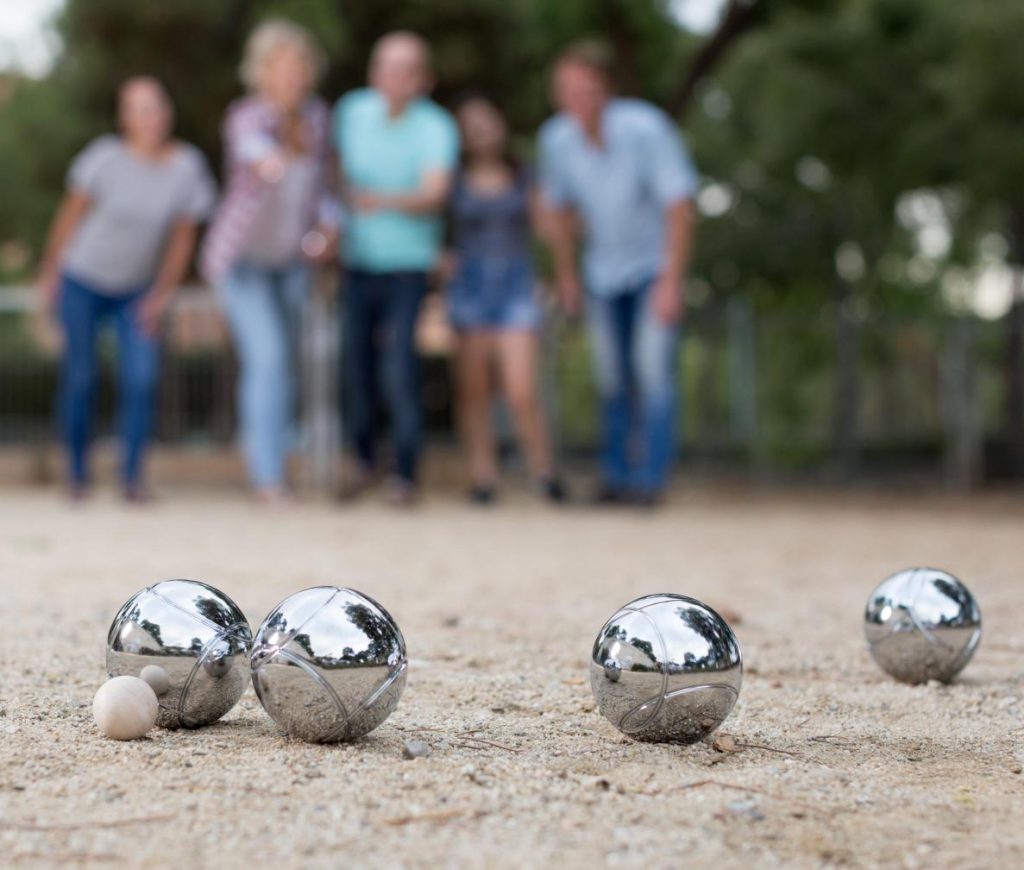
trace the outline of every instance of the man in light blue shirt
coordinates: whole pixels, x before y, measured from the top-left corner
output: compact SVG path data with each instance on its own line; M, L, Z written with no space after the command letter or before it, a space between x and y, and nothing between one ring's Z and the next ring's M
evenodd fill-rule
M342 252L347 268L343 346L344 373L348 388L348 431L356 462L355 474L344 492L351 497L364 492L375 475L377 384L382 381L394 435L396 461L392 501L401 506L414 502L421 433L418 362L414 342L418 310L427 290L427 275L438 259L443 233L442 216L458 157L458 133L450 115L426 97L433 83L427 44L415 34L397 31L382 38L373 50L369 74L370 87L351 92L339 100L335 109L334 132L345 195L350 211Z
M560 112L542 127L539 140L541 187L550 215L557 284L568 313L576 314L584 302L601 402L604 434L599 502L657 504L665 488L675 450L678 341L695 220L693 201L699 180L675 124L649 102L611 97L609 67L602 47L583 42L564 51L554 67L553 94ZM577 266L576 226L583 235L583 278Z

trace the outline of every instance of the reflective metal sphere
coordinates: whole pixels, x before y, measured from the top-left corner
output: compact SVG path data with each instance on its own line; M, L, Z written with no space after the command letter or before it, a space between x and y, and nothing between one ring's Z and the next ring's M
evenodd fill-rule
M285 599L265 619L256 633L251 658L253 685L266 711L286 733L311 742L352 741L379 726L397 706L406 680L407 661L405 643L397 624L381 605L353 589L326 586L307 589Z
M158 583L135 594L122 606L111 624L107 639L106 668L110 676L128 675L139 676L144 668L153 664L163 669L168 677L168 689L160 695L157 724L166 728L193 728L212 723L228 712L245 691L248 673L246 663L252 637L250 628L242 612L229 597L207 584L190 580L176 579Z
M600 712L618 729L633 738L644 741L693 743L699 740L719 726L729 714L739 694L742 680L742 660L739 645L730 627L714 610L694 599L669 593L639 597L616 612L600 631L594 643L590 665L591 686Z
M981 639L981 612L970 591L955 577L943 571L929 568L914 568L897 573L881 583L870 596L865 611L865 634L871 654L882 669L897 679L909 683L921 683L932 679L948 682L968 664Z

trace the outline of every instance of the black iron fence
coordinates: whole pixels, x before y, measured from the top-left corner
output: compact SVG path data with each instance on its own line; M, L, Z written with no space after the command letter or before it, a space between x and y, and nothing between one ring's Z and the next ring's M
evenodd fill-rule
M1007 323L963 316L856 321L855 370L843 373L836 352L837 312L762 313L740 300L691 312L679 361L682 401L679 447L694 465L747 471L762 475L913 476L961 486L1020 472L1011 460L1019 434L1012 430L1010 386L1014 362L1007 356ZM179 295L164 348L156 437L166 444L223 445L234 439L236 365L210 294L201 288L188 288ZM59 362L32 341L29 293L0 289L0 446L40 444L52 440ZM330 475L339 441L337 316L330 295L321 294L310 308L303 334L303 410L312 478ZM567 454L592 452L598 440L597 409L584 333L553 317L545 336L545 392L560 443ZM443 327L436 323L424 332L424 400L430 432L436 437L451 437L453 424L451 383ZM96 429L101 434L113 427L116 388L113 346L103 346Z

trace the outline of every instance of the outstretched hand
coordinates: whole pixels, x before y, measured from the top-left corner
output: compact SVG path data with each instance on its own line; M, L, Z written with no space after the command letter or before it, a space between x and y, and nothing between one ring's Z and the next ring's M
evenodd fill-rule
M337 259L340 242L340 235L337 228L320 225L304 235L300 244L302 252L306 259L312 263L319 264L324 264L332 262Z
M170 295L159 291L150 291L138 303L137 315L139 324L147 336L154 336L158 331L167 309Z
M356 211L367 212L373 212L383 209L386 205L384 197L378 194L363 190L356 189L350 194L350 201L352 206Z
M48 354L58 354L63 350L64 338L63 331L58 322L59 275L54 272L44 272L37 280L38 295L37 303L32 314L30 329L33 338L39 347Z
M659 320L666 325L674 326L681 322L685 313L685 304L682 283L676 279L669 277L661 276L655 282L650 291L652 309Z
M575 320L581 315L583 303L583 287L578 275L574 273L568 273L557 277L557 288L559 297L563 310L568 318Z

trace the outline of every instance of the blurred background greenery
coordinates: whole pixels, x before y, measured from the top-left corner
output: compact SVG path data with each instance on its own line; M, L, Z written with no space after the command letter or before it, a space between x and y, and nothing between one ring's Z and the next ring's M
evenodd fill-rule
M924 467L963 483L1024 472L1024 109L1017 51L1024 35L1024 3L1014 0L948 3L925 0L265 0L66 0L55 18L59 49L43 75L0 74L0 284L29 277L70 158L91 137L110 128L115 85L129 73L151 72L167 82L178 103L180 135L198 144L219 165L219 122L226 105L239 91L236 68L247 31L267 16L285 16L312 27L331 59L321 92L330 99L362 82L371 43L386 30L407 26L424 34L436 48L437 98L444 104L468 88L486 90L507 111L523 156L530 157L536 127L550 113L545 72L558 47L581 36L601 37L615 53L620 91L653 100L679 120L705 180L698 202L703 217L690 291L694 312L681 368L688 393L685 439L694 454L766 470L829 468L843 475ZM572 443L593 441L592 410L579 335L560 339L556 356L563 435ZM710 27L684 27L697 5Z

